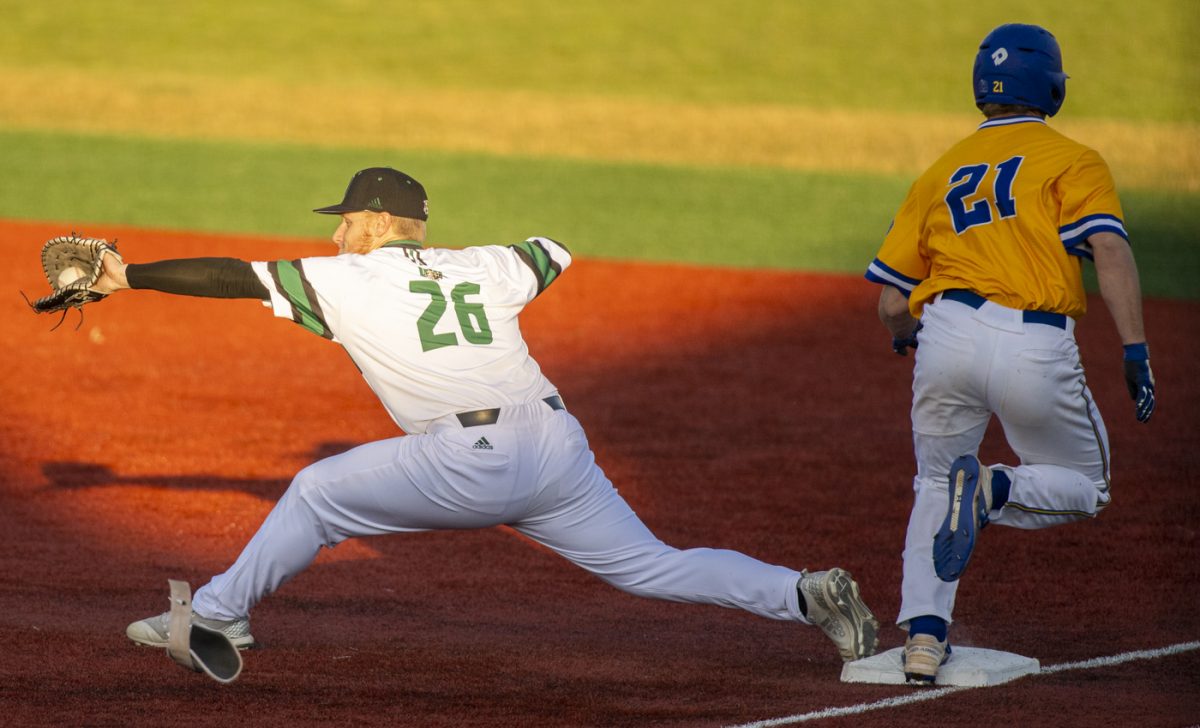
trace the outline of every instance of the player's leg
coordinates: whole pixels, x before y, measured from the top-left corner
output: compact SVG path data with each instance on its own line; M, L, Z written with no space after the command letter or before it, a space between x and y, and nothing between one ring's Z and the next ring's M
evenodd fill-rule
M544 545L617 588L639 596L676 601L735 607L772 619L793 620L801 618L797 585L802 574L792 569L771 565L730 550L703 548L680 550L665 544L650 531L597 467L574 470L572 480L558 480L539 499L546 507L536 508L522 520L511 524L517 531Z
M1017 466L994 466L996 473L1010 482L1007 505L991 518L992 523L1027 529L1039 529L1093 517L1109 503L1109 444L1106 429L1095 401L1086 385L1075 340L1064 330L1032 323L1022 340L1024 349L1013 347L1008 379L998 383L994 396L1008 442L1022 463Z
M707 548L677 549L660 541L634 512L595 463L581 426L564 412L544 433L542 487L522 519L511 524L516 530L551 549L610 584L628 593L650 598L737 608L763 617L817 624L835 643L845 661L874 653L879 625L861 599L857 584L841 568L812 574L765 563L737 551Z
M914 371L912 422L917 474L913 482L914 496L906 534L901 587L901 603L897 621L900 627L909 631L904 654L904 672L911 681L933 682L949 650L948 634L958 583L945 581L937 576L932 545L945 524L952 501L948 478L951 465L962 452L977 452L991 416L984 398L985 384L989 376L989 354L994 346L994 331L974 320L973 309L952 301L934 303L926 307Z
M917 463L913 503L906 534L898 624L905 628L913 617L934 616L948 622L952 613L957 584L943 581L936 575L931 545L945 521L951 501L948 477L951 465L960 454L977 452L991 416L985 397L997 332L975 320L974 309L953 301L940 301L926 306L914 370L912 418L914 452Z
M949 468L956 452L973 452L978 449L987 426L986 418L969 431L950 436L914 434L914 442L919 464L918 474L913 483L914 497L907 528L903 556L903 573L901 587L901 608L896 621L904 628L913 616L933 615L950 622L957 586L957 581L943 581L936 573L931 545L945 522L951 496L948 481Z
M472 449L461 442L466 436L460 432L408 436L368 444L311 465L300 472L233 565L196 592L193 604L197 615L222 619L243 618L257 602L308 566L323 546L331 548L347 538L412 531L487 527L504 522L516 480L509 451ZM498 443L504 438L493 433L491 438Z

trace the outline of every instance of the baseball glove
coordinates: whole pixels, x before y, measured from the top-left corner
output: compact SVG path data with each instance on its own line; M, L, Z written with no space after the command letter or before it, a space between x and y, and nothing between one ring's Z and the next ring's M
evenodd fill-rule
M41 255L43 270L52 290L50 294L28 303L36 313L64 312L71 307L81 309L86 305L104 299L107 295L90 289L101 276L104 256L111 254L122 260L114 244L102 239L88 238L73 232L68 236L58 236L47 241L42 248Z

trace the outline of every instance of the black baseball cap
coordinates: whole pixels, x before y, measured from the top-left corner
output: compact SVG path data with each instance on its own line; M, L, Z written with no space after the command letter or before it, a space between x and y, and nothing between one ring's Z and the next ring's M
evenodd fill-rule
M356 173L347 187L343 201L339 204L315 209L314 212L326 214L338 214L361 211L388 212L394 215L422 220L428 220L428 204L426 192L421 184L411 177L395 169L386 167L366 168Z

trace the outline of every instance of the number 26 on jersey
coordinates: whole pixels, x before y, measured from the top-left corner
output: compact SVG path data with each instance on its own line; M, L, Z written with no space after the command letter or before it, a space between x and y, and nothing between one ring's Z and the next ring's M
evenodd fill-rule
M996 165L994 175L990 164L966 165L958 168L949 179L950 187L944 199L951 216L955 232L960 235L969 228L990 223L997 217L1002 220L1017 215L1016 204L1012 191L1014 182L1024 157L1016 156ZM990 196L985 192L982 197L976 198L968 207L967 200L974 197L983 183L990 176L992 180Z
M424 352L460 344L454 330L439 333L435 331L447 308L447 299L440 285L432 280L411 281L409 287L410 292L430 295L430 303L416 322L419 338ZM488 344L492 342L493 335L482 304L466 301L466 296L480 293L480 285L473 283L466 282L455 285L451 292L450 299L464 340L471 344Z

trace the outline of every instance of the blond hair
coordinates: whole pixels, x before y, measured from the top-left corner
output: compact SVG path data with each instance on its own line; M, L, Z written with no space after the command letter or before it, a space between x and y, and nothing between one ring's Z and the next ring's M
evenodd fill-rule
M421 242L425 241L427 228L425 221L413 218L393 216L392 219L391 229L393 233L403 239Z

